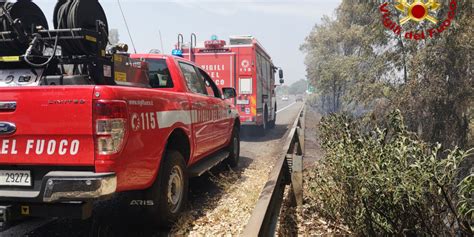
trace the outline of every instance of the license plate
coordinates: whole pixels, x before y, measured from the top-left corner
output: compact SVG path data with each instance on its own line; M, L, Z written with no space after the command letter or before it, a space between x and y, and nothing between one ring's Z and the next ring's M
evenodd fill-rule
M31 186L31 172L29 171L9 170L0 170L0 186Z

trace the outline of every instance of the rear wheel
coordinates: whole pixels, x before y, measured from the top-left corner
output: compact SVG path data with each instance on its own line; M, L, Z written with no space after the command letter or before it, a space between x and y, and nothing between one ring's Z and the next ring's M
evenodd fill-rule
M276 124L276 118L275 120L271 120L269 123L269 128L271 129L275 128Z
M226 163L232 168L233 168L237 167L239 162L240 156L240 138L239 129L236 127L235 126L232 135L231 142L228 147L227 149L229 153L229 157L226 159Z
M180 213L184 208L186 203L188 192L188 179L184 157L179 152L171 150L172 151L167 151L162 161L162 166L159 172L158 176L153 185L147 192L147 200L151 201L148 207L148 212L151 216L151 221L156 225L162 227L170 227L178 218Z
M268 122L268 114L267 109L265 109L263 123L262 125L257 126L257 130L256 131L258 136L262 137L266 135L266 131L267 131L269 125Z
M276 124L277 110L276 104L275 106L275 112L274 119L269 122L269 128L271 129L275 128Z

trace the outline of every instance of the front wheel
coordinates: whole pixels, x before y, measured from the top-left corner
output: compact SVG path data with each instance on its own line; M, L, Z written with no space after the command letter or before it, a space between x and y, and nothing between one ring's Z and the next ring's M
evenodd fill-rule
M153 185L147 192L148 201L147 205L149 214L151 215L151 219L154 224L161 227L168 227L175 223L185 206L188 193L188 176L186 170L186 165L183 156L178 151L167 151L162 161L162 166L160 169L158 176Z
M232 134L231 142L228 147L227 150L229 153L229 157L227 158L226 163L232 168L233 168L237 167L239 162L240 156L240 136L239 131L237 127L235 127Z

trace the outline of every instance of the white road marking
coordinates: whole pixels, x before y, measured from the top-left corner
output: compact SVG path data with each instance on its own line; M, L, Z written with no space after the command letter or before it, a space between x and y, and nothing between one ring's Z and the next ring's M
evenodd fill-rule
M293 102L293 103L281 109L276 112L277 114L289 108L295 104L297 103L295 102Z

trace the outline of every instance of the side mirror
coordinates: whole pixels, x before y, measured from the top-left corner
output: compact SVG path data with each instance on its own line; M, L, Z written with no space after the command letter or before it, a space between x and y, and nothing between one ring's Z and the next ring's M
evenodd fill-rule
M233 88L224 88L222 89L223 95L223 99L229 99L236 98L237 94L235 89Z
M284 73L282 69L279 69L279 72L280 84L284 84Z

